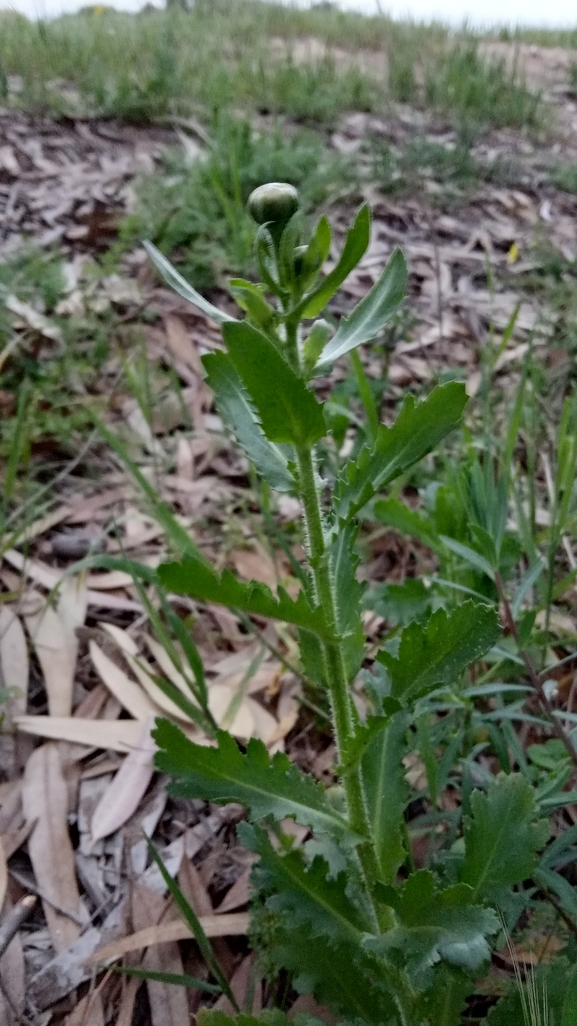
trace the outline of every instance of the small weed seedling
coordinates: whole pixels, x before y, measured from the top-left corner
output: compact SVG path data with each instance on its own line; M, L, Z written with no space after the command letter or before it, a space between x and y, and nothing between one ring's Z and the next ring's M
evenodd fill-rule
M221 325L226 349L202 357L208 381L221 413L259 475L272 489L297 496L303 509L309 575L297 597L215 571L195 553L159 567L158 579L166 591L229 607L243 614L282 620L298 631L303 672L328 692L337 757L334 785L325 790L281 753L271 756L262 742L252 739L244 751L226 730L214 731L215 747L194 745L173 722L157 721L158 768L172 777L174 794L245 806L247 821L239 826L240 841L258 857L253 873L253 936L265 951L268 974L287 973L294 988L329 1006L340 1021L391 1026L459 1026L468 996L488 965L493 937L503 944L500 912L511 929L525 903L523 885L537 869L537 855L548 840L548 821L541 819L533 785L520 773L487 778L485 791L469 788L447 831L439 818L426 869L415 870L405 814L410 797L403 759L417 747L436 693L458 688L469 665L482 658L501 636L495 605L468 598L450 613L438 608L425 623L411 622L382 648L363 680L373 711L362 723L353 702L352 686L368 656L361 619L362 585L356 580L356 518L373 497L433 449L459 423L467 399L463 385L454 381L435 388L421 403L407 396L392 427L375 423L371 439L337 476L330 498L319 475L316 447L328 434L325 412L308 383L345 354L374 339L402 302L406 277L404 256L396 250L377 283L334 333L320 313L368 248L371 216L363 205L349 230L337 263L325 277L320 273L331 243L331 228L323 216L306 243L297 193L289 184L268 184L252 193L249 209L257 222L256 253L263 285L236 278L230 286L245 319L232 318L204 300L149 243L149 254L170 285ZM564 962L557 1025L577 1021L575 967ZM499 1004L489 1022L521 1026L514 997ZM287 816L309 830L312 837L299 846L282 829ZM263 1013L268 1022L282 1023L285 1007L279 995L277 1011ZM216 1026L230 1021L221 1011L203 1013ZM247 1026L258 1021L246 1015L239 1020Z

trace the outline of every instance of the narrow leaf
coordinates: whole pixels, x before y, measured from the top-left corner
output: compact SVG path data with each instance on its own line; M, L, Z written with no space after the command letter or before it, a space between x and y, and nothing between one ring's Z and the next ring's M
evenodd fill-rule
M474 567L487 575L492 581L494 578L494 571L490 562L483 556L468 546L444 535L440 535L440 539L446 547Z
M409 788L405 780L405 770L402 760L405 753L405 737L408 725L408 715L404 712L397 712L390 721L385 721L368 745L362 760L362 772L371 832L378 861L382 881L391 885L406 856L403 840L403 826L404 812L410 796Z
M347 277L357 265L368 248L370 237L370 212L367 204L363 204L356 216L353 224L348 230L341 255L336 266L312 292L303 302L302 307L299 312L302 318L312 318L317 316Z
M146 837L147 842L150 853L160 872L164 882L189 928L194 936L203 957L210 971L217 981L221 989L232 1003L234 1008L239 1011L237 1002L232 992L228 981L217 960L199 919L191 906L187 901L175 880L170 876L150 839Z
M271 759L264 744L258 739L251 739L243 756L233 738L225 731L218 731L218 748L197 745L189 741L178 727L166 720L158 720L154 737L159 749L155 764L161 771L170 774L175 782L172 787L173 793L220 803L237 802L246 806L252 818L258 821L271 814L277 820L292 816L300 824L321 832L334 834L353 843L358 839L351 832L346 822L327 800L313 778L303 773L282 753L277 752Z
M439 540L433 524L430 519L415 510L410 508L402 500L393 497L375 502L372 508L375 518L381 523L413 538L433 549L438 548Z
M274 597L270 589L265 585L254 581L247 584L241 582L230 572L225 570L221 576L199 560L190 558L178 563L163 564L157 569L158 578L167 590L188 595L198 600L223 605L246 612L291 623L311 631L328 640L332 639L332 632L319 608L312 609L304 593L300 592L296 600L291 599L283 588L278 589L278 598Z
M348 519L355 515L377 492L433 449L459 422L468 399L463 384L450 382L435 388L425 400L418 402L411 396L407 397L392 427L380 426L374 447L363 446L356 463L351 461L335 485L335 504L338 517Z
M362 344L373 340L398 308L404 296L407 277L407 268L405 259L400 249L396 249L381 276L365 297L348 317L343 317L335 335L325 347L318 362L319 367L332 363L341 356Z
M222 352L214 352L203 357L202 361L207 373L207 382L214 393L218 409L223 419L232 429L244 452L254 465L257 472L271 487L280 492L294 492L294 481L288 469L287 460L281 449L267 440L256 418L255 413L243 384L229 356Z
M213 994L221 994L221 988L198 978L183 974L183 975L166 972L157 971L134 967L124 966L114 966L115 972L138 978L166 983L185 987L192 990L197 989Z
M230 358L246 389L259 415L264 433L271 442L287 442L296 445L310 445L325 435L326 431L322 405L318 403L313 394L291 368L271 341L245 321L225 324L222 329Z
M438 609L424 626L416 622L403 630L397 658L384 651L378 654L377 659L387 670L391 680L391 696L408 701L423 695L439 684L447 685L452 684L469 664L482 656L495 642L499 634L499 623L495 608L468 601L449 614L443 609Z
M217 324L221 324L235 320L231 316L220 310L201 296L176 270L163 254L149 241L145 240L143 244L155 266L167 283L180 295L203 312Z

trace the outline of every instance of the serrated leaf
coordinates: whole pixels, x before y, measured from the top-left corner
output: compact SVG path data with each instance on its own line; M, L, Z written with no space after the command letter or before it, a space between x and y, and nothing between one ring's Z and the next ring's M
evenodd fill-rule
M363 204L356 216L352 226L348 229L344 245L337 265L310 294L302 303L300 309L300 314L303 319L313 318L318 315L348 276L357 265L368 248L370 237L370 212L367 204Z
M287 930L281 920L275 925L273 942L267 950L278 966L283 968L293 975L292 984L299 993L312 994L318 1002L329 1007L341 1019L344 1015L358 1026L368 1022L374 1026L398 1026L397 1009L391 994L383 981L379 979L379 963L356 945L332 945L323 937L317 937L312 942L307 928Z
M536 807L533 786L520 774L506 775L502 773L492 781L487 794L475 790L470 797L471 818L466 824L464 832L465 856L459 875L460 880L472 887L475 899L496 899L503 890L530 877L536 865L536 854L544 845L549 835L548 823L544 820L535 823Z
M267 440L258 422L253 408L240 378L227 354L219 351L201 357L207 374L207 381L214 394L218 409L223 419L233 430L236 438L247 456L255 466L257 473L278 492L294 492L294 481L289 471L286 457L280 448Z
M347 843L354 843L358 838L351 832L347 823L326 799L320 787L313 778L304 774L282 753L278 752L271 758L265 746L260 740L251 739L244 755L232 737L225 731L217 732L218 748L199 746L188 740L176 725L166 720L158 720L154 735L159 751L156 757L157 768L173 777L172 793L219 803L236 802L245 805L253 819L258 820L270 815L279 820L291 816L300 824L322 832L336 833Z
M268 895L266 905L269 910L281 913L285 927L296 929L305 926L309 931L311 939L321 936L329 940L342 940L360 943L363 933L370 929L371 921L363 902L351 900L347 892L348 878L346 872L330 878L328 863L318 855L308 867L301 850L293 850L281 855L272 845L266 831L257 826L243 824L239 829L239 837L244 846L259 856L259 861L253 871L253 879L259 891Z
M380 426L374 447L364 446L355 462L350 461L335 487L335 507L338 518L349 520L381 489L433 449L459 422L467 401L467 396L463 385L453 381L435 388L425 400L418 402L408 395L392 427Z
M240 581L229 571L225 570L220 576L210 567L191 557L179 563L162 564L157 571L158 578L166 589L203 601L222 605L250 613L295 624L328 640L332 640L333 636L320 608L311 608L304 592L300 592L296 600L291 599L283 588L279 587L277 599L266 585L256 582L245 583Z
M413 701L440 684L447 685L452 684L469 664L483 655L496 641L500 630L496 609L469 600L449 614L443 608L434 612L426 624L413 623L402 631L397 658L382 650L376 658L387 670L391 683L391 695L404 701Z
M145 240L143 244L155 266L167 283L181 296L199 309L219 325L236 320L206 300L180 275L164 255L149 241Z
M248 323L244 321L224 324L222 330L230 358L246 389L260 419L264 433L270 442L286 442L296 446L312 444L325 435L326 431L322 405L318 403L313 394L291 368L272 342Z
M330 880L324 859L316 857L308 870L300 850L282 855L273 848L264 831L240 823L238 836L243 844L261 856L253 871L253 881L273 918L267 939L267 954L277 966L293 974L293 986L302 993L312 993L318 1001L328 1004L337 1014L358 1017L370 1023L396 1023L394 1003L383 985L379 983L380 963L362 948L361 941L368 924L362 904L347 895L347 875L343 873Z
M431 986L422 994L418 996L416 1007L417 1021L424 1022L433 1026L462 1026L462 1015L466 1007L466 998L475 991L475 984L463 971L444 963L440 963L435 969Z
M362 758L362 775L370 828L382 881L388 884L394 882L398 870L406 858L402 831L404 812L410 796L409 788L405 780L405 771L402 760L405 753L405 737L408 724L408 714L400 710L385 721L369 742Z
M400 249L396 249L386 266L380 278L348 317L343 317L335 335L325 347L318 362L319 367L326 366L348 352L367 342L372 341L397 310L404 296L407 277L407 268L405 259Z
M470 887L460 884L436 891L433 874L425 870L419 870L411 875L400 890L387 886L378 888L378 899L396 911L398 925L381 937L373 937L365 941L367 948L377 954L385 954L395 949L403 953L412 974L418 977L442 960L473 973L491 956L486 937L500 931L500 921L493 911L473 904L473 892Z

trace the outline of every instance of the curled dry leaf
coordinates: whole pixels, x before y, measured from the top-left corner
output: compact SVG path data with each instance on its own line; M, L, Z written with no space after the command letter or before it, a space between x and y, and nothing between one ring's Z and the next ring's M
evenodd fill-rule
M151 735L154 724L152 719L144 724L138 743L126 757L95 809L91 825L91 834L93 843L111 834L121 827L135 812L147 789L153 774L153 758L156 747Z
M36 749L28 760L24 776L22 798L26 820L35 824L28 841L28 851L40 892L43 896L43 907L53 945L56 951L61 951L79 937L82 923L89 919L80 899L75 873L74 855L68 831L68 791L62 769L58 747L47 743Z

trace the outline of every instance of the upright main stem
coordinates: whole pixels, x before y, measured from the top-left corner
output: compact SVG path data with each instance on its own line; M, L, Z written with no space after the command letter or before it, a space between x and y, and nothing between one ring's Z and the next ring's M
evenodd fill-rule
M327 623L335 634L335 641L324 644L327 676L332 709L338 758L342 766L345 762L347 742L354 735L353 707L349 689L341 644L338 637L336 604L331 577L330 554L326 546L314 465L312 446L302 446L297 449L300 490L307 532L309 562L312 570L317 600L322 609ZM360 834L368 836L368 823L360 769L344 773L343 782L351 827ZM288 321L286 328L287 355L296 373L300 372L297 331L299 326ZM374 867L364 866L374 876Z

